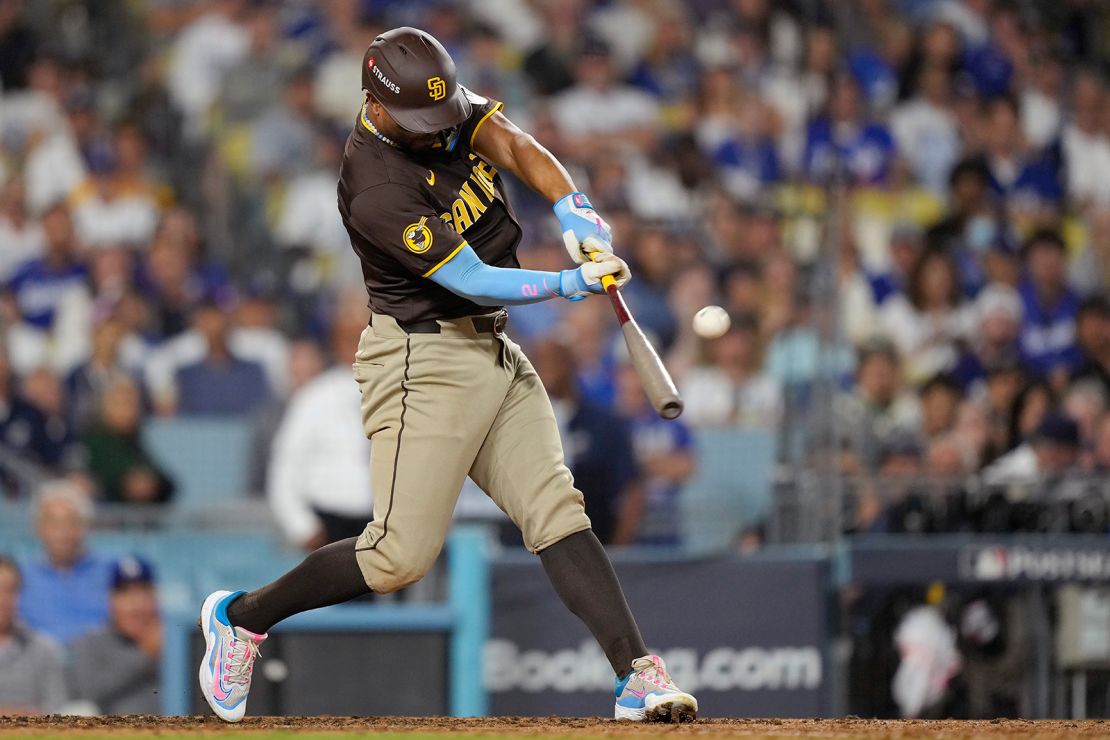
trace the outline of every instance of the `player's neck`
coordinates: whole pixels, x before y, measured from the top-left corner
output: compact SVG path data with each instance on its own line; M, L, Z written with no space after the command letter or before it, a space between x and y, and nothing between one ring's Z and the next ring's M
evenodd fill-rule
M388 145L394 148L401 148L397 142L381 133L378 128L371 119L369 105L364 103L362 107L360 115L362 123L371 134Z

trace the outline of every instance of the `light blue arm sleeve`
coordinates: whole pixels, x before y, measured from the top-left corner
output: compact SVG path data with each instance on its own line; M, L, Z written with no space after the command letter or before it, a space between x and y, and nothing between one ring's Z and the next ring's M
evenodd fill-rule
M589 292L579 270L567 270L560 272L535 271L523 269L494 267L483 262L469 244L465 244L452 258L438 267L429 277L435 283L477 304L488 306L529 304L557 297L574 298Z

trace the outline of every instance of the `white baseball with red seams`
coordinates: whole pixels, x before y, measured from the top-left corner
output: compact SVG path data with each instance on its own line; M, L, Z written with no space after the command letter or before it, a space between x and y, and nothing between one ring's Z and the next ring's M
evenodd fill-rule
M694 332L699 336L706 339L718 338L727 332L731 323L729 315L725 309L716 305L710 305L702 308L695 314L692 323Z

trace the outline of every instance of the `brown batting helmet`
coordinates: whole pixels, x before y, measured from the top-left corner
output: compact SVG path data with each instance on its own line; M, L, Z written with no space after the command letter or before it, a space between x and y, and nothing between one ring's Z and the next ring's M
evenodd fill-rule
M362 84L383 106L400 127L413 133L433 133L459 125L471 114L471 104L457 82L455 64L443 46L431 35L421 30L409 27L400 27L378 35L365 52L363 61Z

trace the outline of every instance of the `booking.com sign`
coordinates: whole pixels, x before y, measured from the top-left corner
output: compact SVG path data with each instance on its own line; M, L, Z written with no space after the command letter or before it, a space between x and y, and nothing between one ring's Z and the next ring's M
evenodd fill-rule
M659 652L676 684L688 691L814 690L821 686L823 675L822 653L816 646L746 647L721 647L711 648L703 653L691 648L672 648ZM583 642L578 648L549 651L537 649L522 650L510 640L494 639L487 642L484 657L485 687L491 692L523 691L528 692L552 691L565 693L612 690L613 672L607 659L593 641Z

